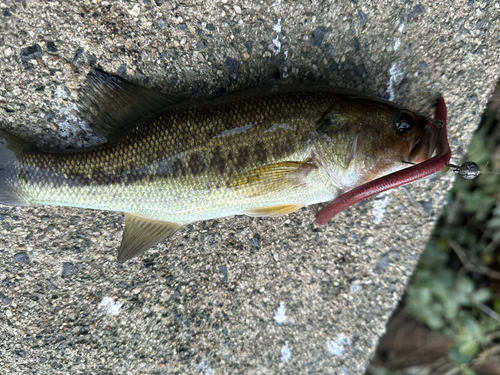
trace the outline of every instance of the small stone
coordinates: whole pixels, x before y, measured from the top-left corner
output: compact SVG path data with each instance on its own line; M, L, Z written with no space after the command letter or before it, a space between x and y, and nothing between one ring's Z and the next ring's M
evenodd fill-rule
M97 64L97 58L95 54L91 54L88 50L86 53L87 60L89 64L90 65L92 66Z
M359 11L360 25L361 28L364 28L362 27L366 24L368 17L368 15L361 11Z
M236 14L241 14L241 7L240 7L237 5L236 4L233 8Z
M73 270L74 266L72 262L65 262L63 263L62 276L64 277L66 276Z
M334 72L338 70L339 68L338 64L334 61L330 64L330 69L329 67L330 72Z
M7 306L11 304L13 300L13 298L11 297L4 296L0 299L2 299L2 304L5 306Z
M48 278L46 281L46 284L49 290L53 291L58 289Z
M6 316L10 318L11 316L12 318L12 314L13 315L11 311L7 309L6 311L5 309L5 312Z
M4 54L6 58L7 56L7 58L11 56L12 54L12 49L9 47L8 47L4 49Z
M430 70L429 67L425 61L421 61L418 65L418 67L424 71L428 71Z
M223 277L222 282L227 283L228 279L228 276L227 265L222 265L218 267L220 271L223 275Z
M206 49L208 45L207 41L205 40L200 40L198 43L199 49L202 50Z
M74 58L72 62L73 65L75 65L79 58L80 58L84 51L84 49L83 47L79 47L75 53Z
M374 272L377 273L382 273L380 272L386 270L389 265L390 261L390 260L389 256L385 255L383 255L380 259L378 263L375 268Z
M42 50L40 46L37 44L33 44L35 45L21 49L21 55L20 53L21 60L25 63L26 63L31 60L35 59L40 58L42 54Z
M158 46L158 41L156 40L154 40L152 44L153 49L154 48L157 48Z
M47 45L47 50L52 53L57 53L58 51L58 49L56 47L54 42L48 42Z
M23 263L27 264L31 262L30 261L29 257L27 253L19 253L14 255L14 259L16 262Z
M51 122L55 116L55 113L53 111L49 111L44 117L44 118L47 122Z
M426 214L431 215L432 215L433 209L433 204L432 200L427 201L423 201L423 200L418 202L421 206Z
M326 33L324 30L318 27L318 28L315 29L311 37L311 45L319 47L322 43L324 37Z
M243 55L243 59L246 61L250 58L250 54L249 53L245 51L242 55Z
M158 26L161 28L159 29L164 29L166 26L166 21L163 19L159 19L158 22Z
M239 67L239 63L237 60L230 57L227 57L225 63L225 64L227 67L230 74L235 73L238 71Z
M251 246L254 247L259 247L260 245L261 237L258 233L253 236L253 237L250 241Z
M117 69L116 74L117 75L121 77L125 77L126 73L127 65L125 64L123 64Z

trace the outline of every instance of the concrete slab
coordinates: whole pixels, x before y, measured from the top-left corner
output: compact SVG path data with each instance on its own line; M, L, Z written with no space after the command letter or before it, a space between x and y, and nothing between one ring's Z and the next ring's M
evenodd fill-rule
M413 199L401 188L350 209L322 228L312 223L319 207L310 207L292 215L273 219L234 217L191 225L143 256L119 267L115 261L123 223L122 214L52 207L26 208L0 207L0 367L5 373L68 374L176 374L363 373L388 319L401 296L443 204L453 177L448 173L406 187ZM78 88L92 66L98 65L148 87L183 96L205 96L261 84L284 83L328 84L360 90L370 95L385 97L415 110L431 112L436 98L442 93L449 104L449 133L455 161L459 162L500 72L499 49L500 3L493 1L292 1L138 1L59 1L45 2L4 0L0 6L0 126L34 143L48 147L79 147L100 142L77 117L75 106Z

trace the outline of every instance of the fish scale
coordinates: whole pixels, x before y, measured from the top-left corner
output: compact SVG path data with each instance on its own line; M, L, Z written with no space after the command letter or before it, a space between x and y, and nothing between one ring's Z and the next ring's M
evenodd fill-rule
M120 257L122 261L138 254L174 232L179 226L196 221L241 214L256 216L272 216L292 212L303 206L332 200L340 194L373 179L407 167L402 161L410 161L410 154L422 138L427 119L390 103L350 94L328 87L271 87L237 92L213 99L180 100L136 86L118 77L97 71L90 75L88 86L83 88L81 112L96 130L100 129L110 137L110 143L86 149L57 151L38 149L0 131L0 141L7 141L8 150L0 143L0 154L4 154L9 175L0 185L0 196L10 203L37 205L57 205L126 212L127 216ZM398 134L394 119L402 112L410 113L415 124L408 132Z

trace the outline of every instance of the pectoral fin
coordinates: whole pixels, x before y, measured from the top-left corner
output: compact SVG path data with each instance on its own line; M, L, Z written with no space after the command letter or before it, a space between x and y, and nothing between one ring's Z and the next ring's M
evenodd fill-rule
M181 225L174 223L149 219L131 214L126 214L125 225L121 244L118 253L118 262L123 263L128 260L143 253L148 249L162 241L173 234Z
M294 212L303 207L303 205L280 205L278 206L266 207L251 209L244 213L249 216L266 217L280 216Z
M271 164L248 171L243 174L236 177L230 182L229 187L241 190L242 194L249 197L252 197L282 190L293 187L302 185L304 179L312 169L317 168L313 162L302 162L289 161Z

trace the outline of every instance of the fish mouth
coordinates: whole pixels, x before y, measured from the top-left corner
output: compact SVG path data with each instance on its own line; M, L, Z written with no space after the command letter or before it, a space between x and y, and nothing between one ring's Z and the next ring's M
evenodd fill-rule
M428 158L421 162L401 170L368 182L349 191L341 195L336 198L320 211L316 218L318 224L325 224L333 217L340 212L358 202L387 190L418 180L437 172L444 168L449 162L451 155L451 151L448 143L446 126L447 122L447 110L443 97L440 97L437 102L435 116L435 120L428 123L424 128L424 135L411 151L410 154L414 154L415 159L427 157L434 154L432 157Z
M413 164L417 164L425 161L431 159L434 154L438 151L438 144L441 138L441 134L443 130L444 126L443 122L438 120L431 120L425 125L424 130L424 134L418 141L411 149L409 156L408 161Z

